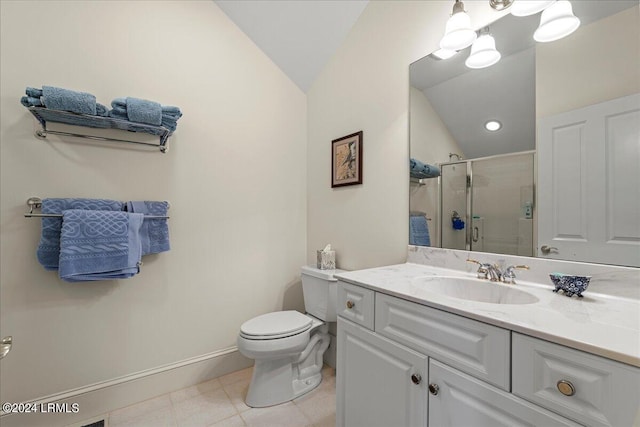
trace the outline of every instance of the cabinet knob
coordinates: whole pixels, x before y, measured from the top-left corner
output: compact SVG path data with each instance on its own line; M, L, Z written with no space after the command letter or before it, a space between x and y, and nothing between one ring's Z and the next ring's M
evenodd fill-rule
M566 396L573 396L575 393L575 388L571 382L566 380L561 380L557 382L557 388L560 392L561 393Z
M355 303L353 301L349 300L346 303L346 305L348 309L352 309L355 305Z
M412 382L417 385L420 384L422 379L420 374L412 374L411 377Z
M428 388L430 393L435 396L436 395L438 395L439 391L439 387L437 384L431 383L433 384L429 384Z

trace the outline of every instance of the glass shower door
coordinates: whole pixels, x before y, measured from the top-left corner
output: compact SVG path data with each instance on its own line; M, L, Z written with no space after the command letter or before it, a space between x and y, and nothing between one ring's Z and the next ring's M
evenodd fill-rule
M461 163L445 164L441 165L441 183L442 187L441 196L441 246L444 248L457 249L467 249L466 243L467 225L468 221L467 214L467 162L459 162Z
M534 189L533 152L501 156L471 161L471 250L478 251L526 256L533 256L533 227Z

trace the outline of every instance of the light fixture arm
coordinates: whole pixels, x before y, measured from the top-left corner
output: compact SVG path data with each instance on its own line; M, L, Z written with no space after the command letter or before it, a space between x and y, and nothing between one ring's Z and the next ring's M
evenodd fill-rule
M453 7L451 16L461 12L465 12L464 7L464 3L460 0L455 0L454 6Z

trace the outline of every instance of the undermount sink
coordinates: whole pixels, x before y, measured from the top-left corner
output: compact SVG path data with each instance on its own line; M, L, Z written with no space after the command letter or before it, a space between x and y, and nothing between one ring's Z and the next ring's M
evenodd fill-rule
M438 276L428 276L413 279L412 284L428 291L440 294L449 297L486 303L499 304L531 304L540 301L536 296L515 287L517 285L505 285L492 282L486 280L462 277Z

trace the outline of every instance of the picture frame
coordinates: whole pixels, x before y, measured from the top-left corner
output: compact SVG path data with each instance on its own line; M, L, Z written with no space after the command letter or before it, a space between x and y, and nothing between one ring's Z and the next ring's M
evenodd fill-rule
M331 188L353 185L362 184L363 180L362 160L363 142L363 130L337 139L332 141L331 156L331 163L332 167L331 172L332 177L331 184Z

